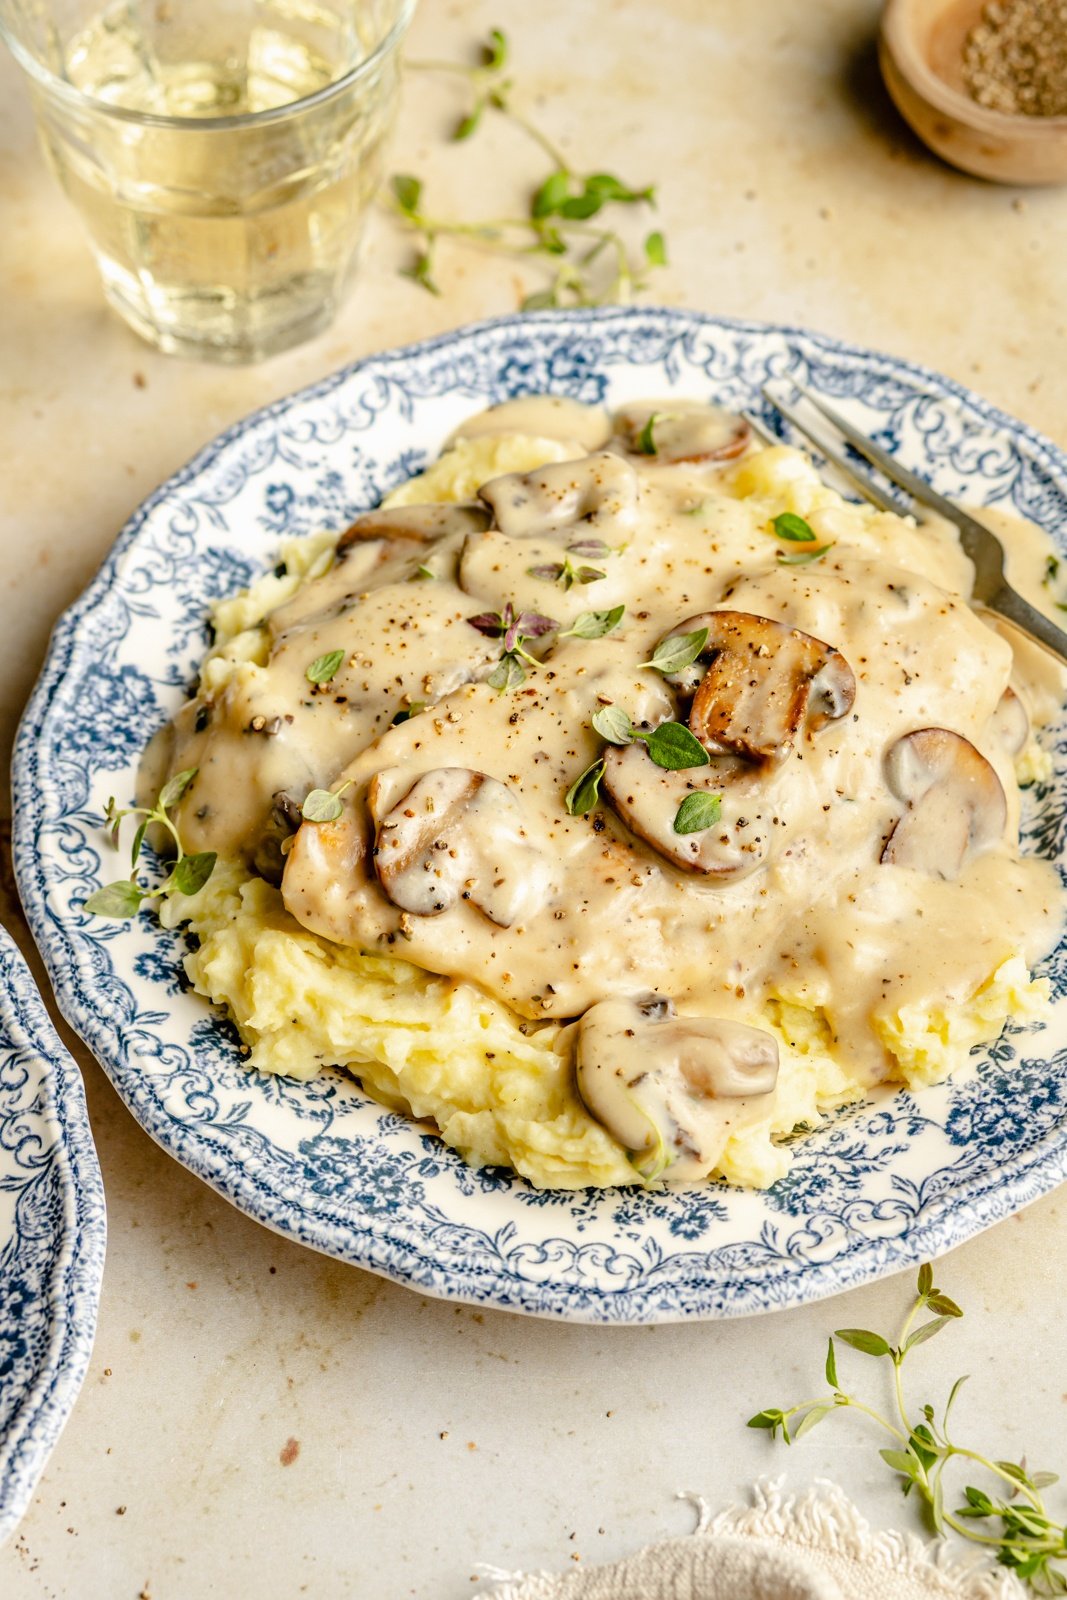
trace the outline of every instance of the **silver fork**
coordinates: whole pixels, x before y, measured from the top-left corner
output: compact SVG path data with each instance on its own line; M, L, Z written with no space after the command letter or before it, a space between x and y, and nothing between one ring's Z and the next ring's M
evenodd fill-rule
M1004 574L1004 551L1000 539L987 527L940 495L923 478L912 472L855 428L847 419L799 383L792 382L797 393L876 469L908 495L911 504L904 504L887 492L854 462L807 423L797 410L764 387L761 392L766 400L843 475L852 482L864 498L881 509L900 515L913 514L915 505L934 512L952 523L959 531L961 546L975 568L973 599L979 604L1001 616L1067 665L1067 633L1040 612L1010 586ZM780 443L754 417L746 418L765 442Z

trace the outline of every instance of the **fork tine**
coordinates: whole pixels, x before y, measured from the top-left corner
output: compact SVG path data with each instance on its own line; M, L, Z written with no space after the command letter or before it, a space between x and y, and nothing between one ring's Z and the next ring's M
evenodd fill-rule
M819 452L858 490L862 497L879 508L898 516L908 515L908 510L863 472L841 452L812 429L791 405L775 396L767 387L763 387L762 394L802 436L812 443Z
M746 421L753 432L766 446L778 446L781 442L751 411L742 411L739 415Z
M906 491L916 505L945 519L956 527L963 550L975 567L973 598L985 603L998 594L1004 583L1004 551L1000 541L989 528L937 492L926 480L909 470L856 429L845 417L801 385L795 384L797 390L817 412L892 482Z
M922 478L907 469L860 432L833 408L794 380L794 388L805 401L893 483L907 492L915 504L937 513L957 528L962 549L975 567L971 602L998 614L1067 665L1067 633L1015 591L1004 577L1004 548L994 532L943 497ZM794 411L763 388L764 395L801 434L814 441L824 455L861 487L861 491L886 509L900 513L898 507L887 499L878 487L827 446Z
M842 415L798 382L795 388L841 435L875 467L919 504L934 510L951 521L958 522L960 514L959 508L939 494L927 481L908 469L862 433Z

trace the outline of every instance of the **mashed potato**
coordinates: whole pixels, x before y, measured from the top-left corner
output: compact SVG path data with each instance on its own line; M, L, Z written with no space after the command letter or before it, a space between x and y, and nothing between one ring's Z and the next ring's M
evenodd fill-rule
M377 1099L436 1126L444 1140L472 1163L509 1165L536 1185L568 1189L643 1181L626 1149L587 1110L575 1087L571 1040L565 1021L526 1021L514 1008L462 978L436 975L384 948L373 953L312 932L288 912L278 889L234 860L222 860L199 895L162 902L166 923L188 922L200 943L185 965L196 991L229 1012L248 1047L250 1069L307 1080L331 1064L348 1068ZM823 1113L863 1096L871 1076L853 1069L831 1019L825 970L774 984L760 1003L739 1009L745 1021L774 1035L781 1053L777 1089L764 1112L728 1138L713 1174L736 1184L763 1188L784 1175L792 1156L782 1137L818 1124ZM1047 1006L1047 982L1033 980L1018 949L995 952L980 979L938 1001L872 1007L868 1022L885 1052L888 1080L912 1087L935 1083L961 1066L974 1046L996 1039L1008 1018L1037 1019ZM805 517L818 538L881 554L889 543L900 567L926 570L932 540L941 563L966 590L967 566L948 530L918 530L913 523L845 503L822 484L804 455L783 447L753 453L734 467L716 516L764 529L782 511ZM263 618L298 601L305 586L330 568L337 536L322 534L283 546L284 571L215 606L216 642L202 670L202 693L217 698L236 686L251 689L266 671L272 643ZM422 475L389 496L389 506L469 501L488 478L570 458L574 449L554 438L491 433L459 441ZM1020 782L1047 776L1049 759L1031 739L1018 756Z

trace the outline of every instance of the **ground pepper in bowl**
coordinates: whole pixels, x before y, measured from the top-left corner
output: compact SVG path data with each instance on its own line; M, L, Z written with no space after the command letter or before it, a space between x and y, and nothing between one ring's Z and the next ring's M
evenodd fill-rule
M993 0L983 8L980 21L967 33L963 49L963 81L968 92L978 104L999 112L1037 117L1067 117L1067 3L1056 0Z

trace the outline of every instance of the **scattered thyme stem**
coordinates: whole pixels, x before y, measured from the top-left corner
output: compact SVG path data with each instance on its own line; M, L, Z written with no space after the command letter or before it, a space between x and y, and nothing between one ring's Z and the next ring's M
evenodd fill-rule
M565 156L552 140L522 114L509 106L504 109L504 114L532 140L536 143L554 164L557 170L569 176L572 170Z
M648 233L633 253L615 228L591 229L582 225L594 216L618 216L620 209L655 205L655 186L630 184L608 170L581 170L531 116L511 105L514 79L506 74L510 51L505 33L493 27L482 45L480 65L432 59L417 59L404 64L413 72L443 73L465 85L469 95L467 109L453 132L453 142L461 144L473 137L489 111L509 121L545 156L550 168L529 194L529 210L521 219L506 218L470 223L433 218L421 210L422 181L412 173L393 175L391 186L400 219L422 237L413 261L398 270L431 294L442 293L435 277L436 246L441 238L462 239L512 258L539 254L555 261L548 286L526 294L520 305L528 311L570 304L582 306L628 301L645 286L645 272L667 264L666 242L660 229ZM590 269L607 248L616 263L613 277L605 273L594 279ZM581 255L575 245L576 240L591 240L591 247Z
M876 1422L902 1444L906 1446L910 1436L902 1432L878 1412L864 1403L848 1395L843 1395L841 1400L836 1402L842 1409L846 1407L862 1412Z
M899 1414L910 1439L912 1428L905 1404L903 1390L901 1363L898 1359L894 1364L894 1381L896 1400Z
M939 1535L948 1530L992 1553L1037 1595L1067 1594L1067 1526L1047 1514L1041 1489L1056 1480L1055 1474L1029 1471L1024 1461L995 1461L975 1450L954 1444L946 1431L953 1404L965 1378L958 1378L952 1386L939 1423L933 1405L921 1406L922 1422L912 1425L905 1400L901 1369L911 1350L940 1333L954 1319L963 1316L961 1308L935 1285L931 1264L919 1267L916 1298L909 1309L895 1347L883 1334L862 1328L838 1328L829 1342L825 1371L835 1394L822 1400L808 1400L789 1410L768 1406L749 1419L749 1427L765 1429L791 1443L796 1439L789 1425L798 1415L797 1431L807 1432L834 1411L851 1405L891 1434L899 1447L881 1449L879 1453L906 1495L914 1490ZM840 1388L835 1341L893 1365L896 1406L904 1433L883 1416ZM956 1459L973 1464L1009 1488L998 1497L971 1483L962 1489L964 1503L948 1510L945 1505L947 1470ZM932 1313L932 1320L915 1325L922 1312Z
M175 844L178 853L177 860L181 860L185 854L180 836L177 829L165 812L161 810L157 812L149 812L145 811L142 813L152 821L162 824L170 834ZM139 812L143 809L138 807Z

